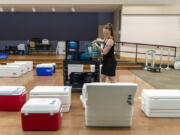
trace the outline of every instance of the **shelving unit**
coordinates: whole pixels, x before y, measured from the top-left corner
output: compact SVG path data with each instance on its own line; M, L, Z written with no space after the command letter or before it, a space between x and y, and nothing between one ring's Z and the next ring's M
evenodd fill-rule
M63 62L63 72L64 86L72 86L72 92L82 92L82 88L83 84L75 84L77 85L71 84L69 77L68 79L68 64L90 64L95 65L95 73L94 71L95 75L95 82L99 82L100 80L100 60L98 59L93 59L90 61L82 61L72 60L68 60L64 59Z

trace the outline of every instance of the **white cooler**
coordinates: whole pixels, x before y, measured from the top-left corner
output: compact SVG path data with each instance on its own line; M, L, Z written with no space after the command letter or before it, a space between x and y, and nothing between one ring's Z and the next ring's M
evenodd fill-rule
M33 69L33 61L15 61L15 63L25 63L28 71L32 71Z
M0 65L0 77L18 77L22 75L22 71L20 66L16 65Z
M95 72L95 65L90 65L90 70L91 72ZM99 71L100 69L100 75L101 73L102 65L100 63Z
M137 86L137 84L131 83L90 83L86 85L84 89L85 91L84 96L82 96L83 103L85 107L85 120L86 126L101 127L128 127L132 126L133 105L134 100L134 96L136 92Z
M37 86L32 90L30 92L30 98L57 98L61 100L62 104L62 111L65 112L69 112L71 104L71 86Z
M35 99L29 99L23 106L21 110L21 118L22 126L23 130L58 130L60 126L61 122L62 113L61 112L61 102L59 99L53 98L48 98L41 99L37 98Z
M151 117L180 117L180 90L170 89L145 89L142 91L141 100L141 106L142 112L143 110L146 115L146 116Z
M68 77L71 73L72 72L83 72L84 67L83 64L68 64Z
M18 66L20 66L22 74L24 74L28 72L28 71L27 67L25 63L7 63L7 65Z

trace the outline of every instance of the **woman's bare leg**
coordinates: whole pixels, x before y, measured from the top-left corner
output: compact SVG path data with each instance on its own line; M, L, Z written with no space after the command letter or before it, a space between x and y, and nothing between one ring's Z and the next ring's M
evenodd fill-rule
M109 79L111 83L115 83L115 77L114 76L112 77L108 77L108 79Z
M101 82L105 82L106 80L106 75L101 74Z

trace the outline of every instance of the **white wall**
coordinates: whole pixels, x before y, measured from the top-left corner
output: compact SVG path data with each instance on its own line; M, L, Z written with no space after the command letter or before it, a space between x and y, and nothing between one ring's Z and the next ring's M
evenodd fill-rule
M123 10L121 26L121 41L124 42L144 43L151 44L159 45L176 46L180 46L180 17L179 13L180 9L175 6L173 13L166 14L164 13L168 13L168 10L173 8L171 6L169 7L150 7L146 6L144 7L140 6L139 9L136 5L135 7L131 6L129 8L129 12L127 6L124 11L124 8ZM126 47L127 46L121 46L121 50L124 51L135 51L135 47L130 46ZM155 49L159 54L159 49L155 48L148 48L144 46L144 47L138 49L139 52L144 52L148 50L149 49ZM136 56L133 54L122 53L121 56L132 57ZM163 54L167 54L168 53L167 49L163 48ZM144 55L138 55L138 58L144 58ZM173 51L171 51L172 56L173 55ZM145 7L148 7L146 11Z
M122 18L121 40L122 41L140 43L155 44L160 45L177 46L179 43L180 45L180 16L174 15L176 16L160 15L123 15Z

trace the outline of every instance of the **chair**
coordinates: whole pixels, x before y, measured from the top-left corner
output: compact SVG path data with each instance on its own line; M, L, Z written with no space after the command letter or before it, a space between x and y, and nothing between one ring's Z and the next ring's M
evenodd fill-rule
M136 92L137 86L137 84L131 83L88 83L84 85L81 99L84 105L85 109L85 120L86 126L101 127L128 127L132 126L133 105L134 100L134 96Z
M36 50L36 45L34 41L30 41L29 43L29 47L31 49L29 49L31 53L33 50Z

